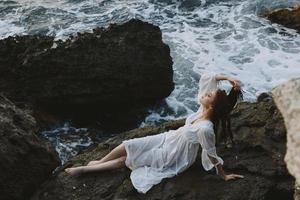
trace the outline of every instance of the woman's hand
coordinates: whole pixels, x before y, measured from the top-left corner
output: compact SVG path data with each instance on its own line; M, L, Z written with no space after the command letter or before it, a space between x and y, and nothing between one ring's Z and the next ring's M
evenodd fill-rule
M240 81L236 79L230 77L230 78L227 79L233 87L239 89L240 87Z
M216 158L209 155L208 156L208 157L211 161L215 167L216 171L216 172L220 177L226 181L235 179L240 178L244 178L244 176L236 174L229 174L227 175L223 169L222 165Z
M226 181L231 180L233 180L239 178L244 178L244 176L236 174L227 174L229 175L224 175L223 179Z
M239 80L231 77L220 74L218 74L217 76L216 74L216 79L217 81L224 80L228 80L233 87L237 89L240 89L241 83Z

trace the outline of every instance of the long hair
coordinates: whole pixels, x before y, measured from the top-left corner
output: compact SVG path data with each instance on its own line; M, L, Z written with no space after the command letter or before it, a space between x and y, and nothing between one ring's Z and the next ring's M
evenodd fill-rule
M218 128L220 121L222 126L221 135L221 139L227 139L229 134L232 144L234 144L233 137L231 129L231 125L230 114L236 104L238 100L243 100L243 90L240 88L236 88L232 87L228 95L225 91L226 90L217 89L215 98L213 102L213 109L211 117L211 119L214 125L214 130L216 137L216 143L218 143Z

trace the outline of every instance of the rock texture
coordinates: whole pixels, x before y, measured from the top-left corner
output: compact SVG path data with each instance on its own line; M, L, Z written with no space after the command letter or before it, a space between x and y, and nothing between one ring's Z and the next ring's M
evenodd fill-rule
M51 148L52 148L48 143L36 136L36 129L37 131L36 123L33 117L26 112L16 107L13 103L0 94L0 181L1 200L21 200L28 199L29 197L40 185L44 181L52 174L52 172L60 163L56 154Z
M296 7L281 9L279 9L266 13L265 16L266 18L275 23L277 23L296 30L300 33L300 6L296 6Z
M294 200L300 200L300 186L297 182L295 185L295 189Z
M0 89L10 99L17 103L32 103L35 107L59 116L70 117L82 125L95 119L100 121L101 126L114 127L135 126L138 119L142 119L146 108L153 105L168 96L174 88L172 64L169 47L162 42L162 34L159 27L136 19L132 19L121 25L112 24L107 28L95 28L92 33L79 33L65 41L54 41L53 37L35 35L10 37L0 41L0 74L5 74L0 81Z
M126 168L118 170L86 174L75 177L68 176L63 170L67 167L86 164L91 160L98 159L102 157L125 139L141 137L148 135L157 134L172 129L176 129L184 124L184 119L163 124L160 126L150 126L125 132L94 147L73 158L58 170L51 179L44 183L39 190L32 196L31 200L74 199L86 200L101 199L165 199L230 200L239 200L243 199L260 200L286 200L293 199L294 178L288 173L283 159L286 149L286 132L282 116L275 105L271 96L264 95L255 103L249 103L245 102L239 103L232 113L232 127L236 143L234 148L225 148L223 144L217 147L218 154L225 160L224 167L227 172L233 172L243 174L246 178L228 182L223 181L213 172L207 172L203 170L200 163L201 159L199 153L195 164L189 169L175 177L169 179L165 179L159 184L155 186L145 195L137 193L133 187L130 180L130 170Z
M290 173L295 177L298 184L300 184L300 126L299 122L300 116L300 78L296 78L289 81L281 85L274 88L272 92L274 96L274 99L284 118L284 122L287 129L287 151L285 157L285 162L287 163L287 167ZM298 191L298 199L300 199L300 194L299 186L295 186Z

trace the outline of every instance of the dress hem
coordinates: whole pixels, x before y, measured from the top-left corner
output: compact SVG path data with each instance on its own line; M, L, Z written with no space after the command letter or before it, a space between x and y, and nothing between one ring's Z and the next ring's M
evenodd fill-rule
M125 165L130 169L133 170L133 169L129 164L129 160L131 155L128 153L130 152L128 148L128 140L127 142L126 140L122 142L124 145L126 153Z

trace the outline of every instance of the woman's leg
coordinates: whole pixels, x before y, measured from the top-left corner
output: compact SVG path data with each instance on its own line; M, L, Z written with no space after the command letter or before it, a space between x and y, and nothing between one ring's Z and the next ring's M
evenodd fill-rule
M65 171L70 174L73 175L74 175L87 172L91 172L107 170L116 169L124 167L125 165L126 156L123 156L103 163L87 166L82 166L71 168L66 168Z
M102 163L107 162L107 161L115 159L123 156L127 156L127 155L124 144L122 143L116 147L109 153L104 157L101 160L91 161L87 164L88 166Z

